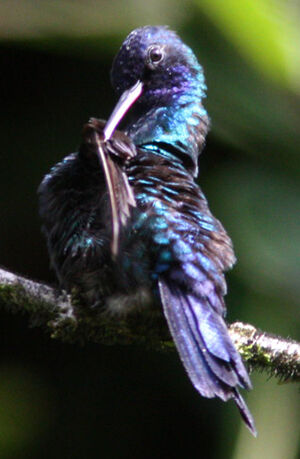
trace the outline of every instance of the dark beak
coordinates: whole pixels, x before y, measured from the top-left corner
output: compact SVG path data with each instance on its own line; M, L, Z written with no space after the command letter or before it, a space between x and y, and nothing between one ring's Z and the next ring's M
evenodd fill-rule
M138 80L134 85L123 93L120 98L115 107L106 124L103 132L104 134L104 141L109 140L117 126L123 118L124 116L133 104L138 98L142 93L143 87L143 83Z

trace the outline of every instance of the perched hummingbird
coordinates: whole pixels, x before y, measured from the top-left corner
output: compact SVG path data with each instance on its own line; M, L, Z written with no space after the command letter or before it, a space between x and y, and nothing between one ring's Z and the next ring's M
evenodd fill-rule
M195 180L198 174L198 158L204 146L209 124L208 114L202 104L206 89L203 71L191 49L182 42L176 33L163 26L147 26L135 30L126 38L113 62L111 80L119 100L107 123L93 118L84 128L83 141L78 152L69 155L52 168L39 187L39 205L52 266L57 274L61 286L69 291L75 288L80 294L83 304L119 315L129 314L134 310L160 305L182 362L194 386L202 396L210 398L217 396L226 401L233 398L249 430L256 435L253 418L237 388L251 389L251 383L240 356L230 339L224 318L226 310L223 297L226 293L226 284L223 273L233 265L235 258L231 241L220 222L211 214L206 199ZM126 121L124 131L115 130L121 121Z

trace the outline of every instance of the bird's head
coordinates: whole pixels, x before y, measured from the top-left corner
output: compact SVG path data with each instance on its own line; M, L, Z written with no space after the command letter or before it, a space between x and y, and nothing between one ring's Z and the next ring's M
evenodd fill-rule
M143 103L147 102L152 105L156 103L168 103L172 97L177 95L181 91L186 91L192 83L200 85L204 94L205 87L202 69L191 49L183 43L176 33L163 26L148 26L134 30L126 38L114 60L111 75L112 82L113 86L120 97L123 92L133 86L139 80L143 88L139 102Z
M206 90L202 68L191 49L183 43L176 33L163 26L145 26L130 33L123 43L114 60L111 73L112 84L119 98L118 102L105 128L105 137L109 138L116 127L130 108L131 123L127 130L136 143L140 145L152 141L171 144L191 157L194 168L198 158L200 148L204 142L201 130L201 140L194 126L201 121L201 115L206 121L206 127L208 119L201 102ZM189 140L189 145L182 145ZM190 146L191 151L187 152Z

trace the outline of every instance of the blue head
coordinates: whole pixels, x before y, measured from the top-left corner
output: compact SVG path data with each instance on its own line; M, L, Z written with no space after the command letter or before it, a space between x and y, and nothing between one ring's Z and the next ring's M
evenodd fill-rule
M151 147L164 145L181 156L188 168L196 175L198 158L204 144L208 126L208 117L202 103L206 88L202 69L191 49L182 42L176 33L163 26L147 26L135 30L128 35L114 61L111 76L113 86L119 96L130 91L139 82L138 94L134 97L128 107L132 105L127 125L127 133L137 145L142 145Z

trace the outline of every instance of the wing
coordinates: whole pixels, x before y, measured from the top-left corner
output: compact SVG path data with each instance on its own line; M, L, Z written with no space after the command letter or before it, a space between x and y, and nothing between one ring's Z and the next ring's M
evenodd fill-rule
M130 141L128 137L119 131L115 131L113 137L109 140L103 141L103 130L105 122L93 118L84 126L83 135L83 142L81 149L87 148L91 151L96 152L103 170L106 182L111 207L112 223L112 239L111 246L112 254L115 258L118 254L120 233L121 226L125 226L131 213L131 207L136 206L134 195L122 166L126 160L133 158L136 154L136 150L134 144Z
M217 396L226 401L233 398L246 424L252 433L256 436L256 432L253 419L243 399L238 391L237 386L249 389L251 384L246 370L239 355L229 337L226 325L221 315L212 307L208 298L204 294L202 298L184 290L173 281L163 276L159 282L159 287L164 313L168 323L170 331L184 366L194 386L202 396L210 398Z

